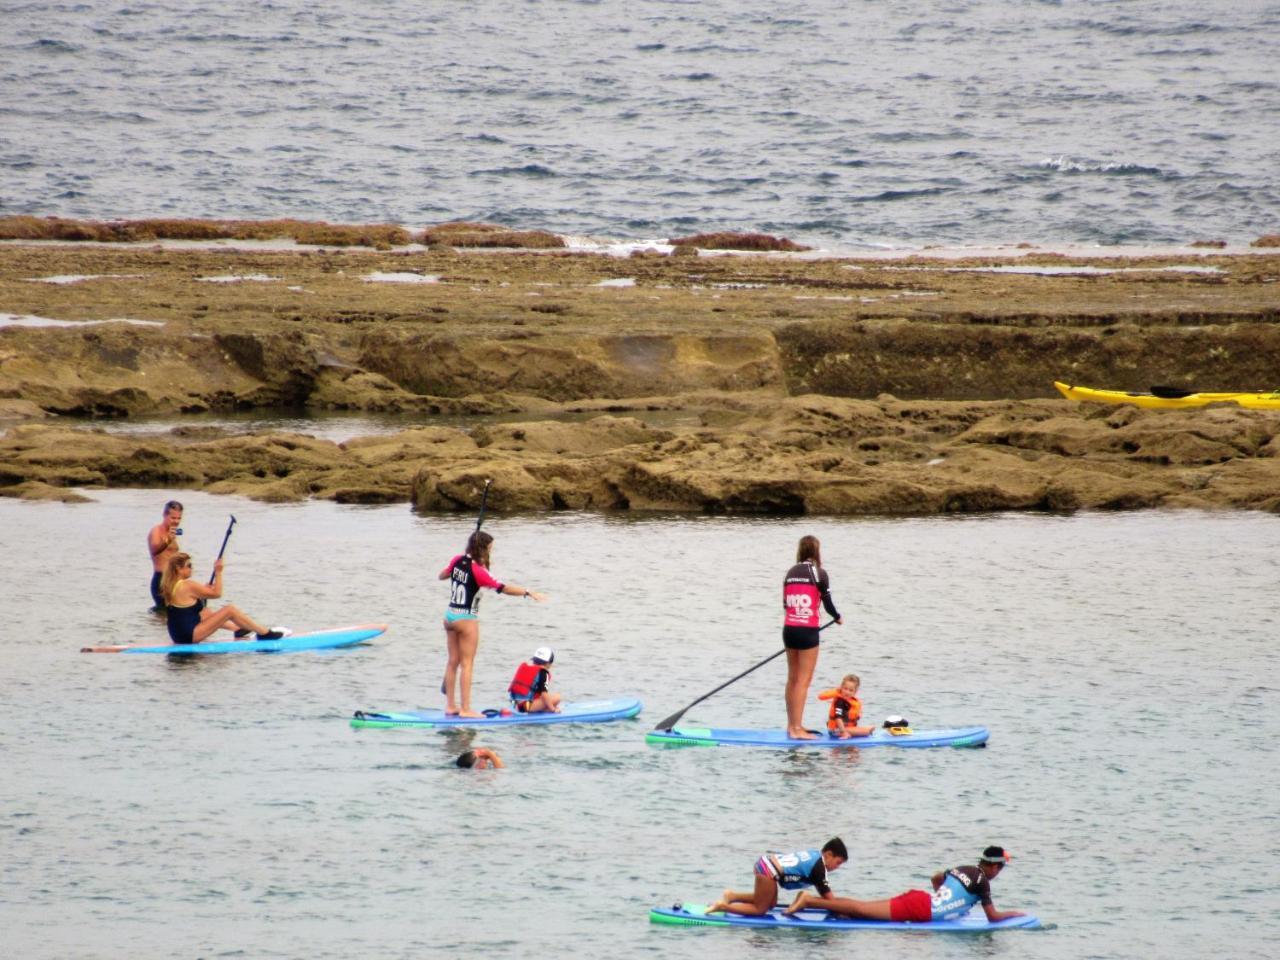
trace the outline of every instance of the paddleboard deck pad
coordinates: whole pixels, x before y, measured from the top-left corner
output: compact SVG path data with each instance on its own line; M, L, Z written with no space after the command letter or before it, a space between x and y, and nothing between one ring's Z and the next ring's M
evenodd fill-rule
M518 713L508 710L490 709L485 716L474 718L446 715L442 710L436 709L395 713L371 711L356 711L350 722L354 728L424 727L429 728L494 727L564 723L603 722L630 718L639 714L642 708L641 700L634 698L618 698L614 699L563 703L561 712Z
M981 911L974 910L958 919L917 922L887 921L848 918L830 914L822 910L802 910L791 916L785 916L780 907L763 916L744 916L717 912L707 916L705 904L676 904L669 908L653 908L650 912L650 922L681 926L723 926L783 928L814 930L900 930L963 933L980 933L1013 928L1035 929L1041 926L1039 919L1030 915L1011 918L991 923Z
M248 653L283 653L344 647L362 643L381 635L389 628L386 624L366 624L288 636L275 640L216 641L193 644L169 644L157 646L126 645L90 646L81 648L82 653L102 653L196 655Z
M864 737L837 738L822 734L817 739L797 739L788 737L784 730L764 730L692 727L677 726L670 730L652 730L646 736L646 742L652 745L669 746L753 746L783 748L819 748L848 747L864 748L886 746L912 748L945 747L978 747L985 744L989 736L987 728L981 726L928 730L914 730L911 734L894 735L883 729Z

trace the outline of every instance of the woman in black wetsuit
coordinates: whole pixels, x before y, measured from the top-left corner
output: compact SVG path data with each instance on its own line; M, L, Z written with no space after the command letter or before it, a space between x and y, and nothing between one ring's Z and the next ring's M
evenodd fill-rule
M221 598L223 586L222 576L223 562L220 557L214 564L215 576L211 585L191 579L192 567L190 555L178 552L169 559L161 582L161 592L167 607L167 626L172 642L176 644L190 644L203 642L218 628L234 629L236 639L247 639L252 632L258 640L279 639L284 635L282 631L271 630L259 624L236 607L229 604L216 610L207 608L206 600Z
M783 639L786 650L788 673L785 691L788 736L795 739L814 739L817 735L806 729L803 722L803 710L818 658L819 642L819 602L838 625L843 622L831 599L828 575L822 567L819 540L813 536L805 536L799 541L796 564L789 569L784 579L783 595L784 609Z

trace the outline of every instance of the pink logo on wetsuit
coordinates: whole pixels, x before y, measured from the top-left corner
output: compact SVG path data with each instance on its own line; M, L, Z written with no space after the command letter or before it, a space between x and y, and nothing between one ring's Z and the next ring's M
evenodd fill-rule
M815 628L819 626L819 608L821 597L817 576L811 563L806 562L797 564L789 571L784 581L784 626L807 627Z

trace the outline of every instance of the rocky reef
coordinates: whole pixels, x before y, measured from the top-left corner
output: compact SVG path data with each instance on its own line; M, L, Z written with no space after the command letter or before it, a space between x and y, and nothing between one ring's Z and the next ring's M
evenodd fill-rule
M1080 405L1056 397L1054 379L1123 390L1162 383L1208 390L1271 389L1280 348L1280 254L1207 252L1150 258L1070 258L1031 251L1013 258L868 260L800 255L662 255L647 251L623 258L565 252L463 251L442 241L422 251L13 243L0 245L0 428L0 495L73 498L101 486L199 488L277 501L321 497L346 502L411 502L422 511L473 509L484 478L495 479L488 505L495 510L628 510L739 513L919 514L961 511L1123 509L1158 506L1278 509L1280 414L1221 406L1174 412ZM400 413L409 428L337 442L297 433L273 435L182 424L184 413L280 409ZM168 432L130 432L132 418L172 417ZM104 417L123 422L108 432L93 425Z

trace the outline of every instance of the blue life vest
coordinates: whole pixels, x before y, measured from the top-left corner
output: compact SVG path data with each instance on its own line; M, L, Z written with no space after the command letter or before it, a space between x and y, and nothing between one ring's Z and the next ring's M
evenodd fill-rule
M825 864L822 860L821 851L812 849L786 853L773 853L772 857L783 872L778 881L779 885L785 889L798 889L814 884L813 873L818 872L821 879L825 882Z
M952 871L948 871L941 886L932 895L932 919L954 919L968 912L980 899L979 895L969 890L965 885Z

